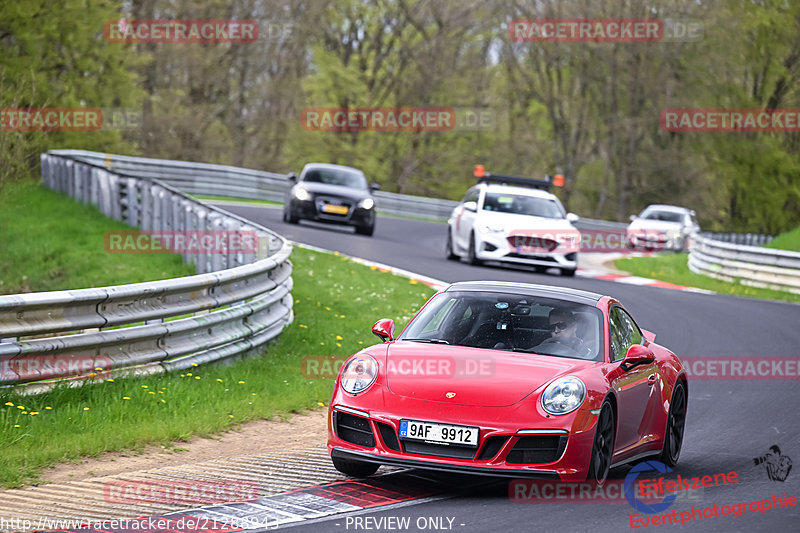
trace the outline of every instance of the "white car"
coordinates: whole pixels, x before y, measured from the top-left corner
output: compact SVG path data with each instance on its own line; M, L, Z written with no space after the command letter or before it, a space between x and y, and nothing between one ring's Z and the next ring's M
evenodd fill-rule
M691 236L700 232L700 228L695 218L695 211L682 207L667 205L653 204L644 209L639 215L630 217L631 222L627 229L629 247L662 250L666 249L678 251L682 251L686 249Z
M481 182L469 189L459 204L454 208L448 221L446 257L452 260L466 258L470 264L479 264L484 261L493 261L531 265L540 270L550 267L559 268L562 275L573 276L577 268L577 257L580 246L580 232L571 224L579 219L573 213L567 213L557 197L543 189L549 188L550 182L543 180L533 180L508 176L489 175L481 178Z

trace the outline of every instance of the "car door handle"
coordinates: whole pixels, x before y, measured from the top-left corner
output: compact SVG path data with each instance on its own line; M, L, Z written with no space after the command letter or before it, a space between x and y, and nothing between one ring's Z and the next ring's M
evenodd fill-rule
M649 384L651 386L655 384L657 380L657 375L655 374L653 374L648 377L648 386Z

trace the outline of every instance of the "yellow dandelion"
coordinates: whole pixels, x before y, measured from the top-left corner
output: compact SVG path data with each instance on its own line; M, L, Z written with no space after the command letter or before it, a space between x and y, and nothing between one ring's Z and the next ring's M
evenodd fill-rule
M324 310L331 311L331 308L327 306L323 307L326 309Z
M341 347L342 345L342 344L337 342L336 345L337 347Z
M251 393L252 396L256 396L258 394L254 393Z
M185 374L181 374L180 377L185 377Z
M317 301L317 306L319 307L321 306L321 302Z
M17 424L12 427L16 428L18 428L21 426Z
M320 342L320 345L325 345L325 343L324 342Z
M321 407L323 407L326 405L322 402L318 402L317 405Z
M308 329L308 326L304 324L299 324L300 329L301 328Z
M221 383L224 381L220 378L217 378L216 381Z
M89 407L85 407L84 406L83 411L87 411L91 409Z
M234 418L234 415L230 414L232 415L228 415L230 419Z
M187 373L186 376L191 377L193 375L190 371L190 373Z
M104 369L101 367L96 367L95 370L96 371L100 372L101 371Z
M107 379L107 382L114 382L115 380L111 378Z
M339 319L340 318L343 319L347 317L344 315L340 315Z
M245 384L245 381L240 381L242 380L238 381L238 384Z
M411 279L410 282L412 284L418 284L418 281L414 279Z
M359 346L360 345L363 345L363 341L358 341Z
M158 394L164 394L164 392L162 391L158 391Z
M39 414L39 412L34 411L29 413L31 414L29 415L34 416Z
M28 414L28 412L26 411L22 411L21 415L22 413L23 415Z
M6 402L5 405L8 406L14 407L14 404L11 402Z
M167 402L163 399L161 399L160 401L161 403L165 403Z
M47 406L46 405L45 410L52 410L52 407L51 406Z
M130 397L125 396L121 398L124 400L130 400Z
M155 395L156 393L152 391L149 391L148 394Z
M150 386L144 385L142 385L141 388L148 389L149 387Z
M373 265L369 267L371 268L369 269L373 270L377 270L377 267Z
M24 410L27 409L23 406L21 405L20 405L16 406L16 407L21 410Z
M87 375L91 378L97 377L96 376L98 375L94 372L92 372Z
M193 368L194 367L198 367L198 364L194 363L192 363Z
M343 337L339 335L336 335L336 340L343 340Z
M196 381L197 380L201 379L200 376L195 376Z

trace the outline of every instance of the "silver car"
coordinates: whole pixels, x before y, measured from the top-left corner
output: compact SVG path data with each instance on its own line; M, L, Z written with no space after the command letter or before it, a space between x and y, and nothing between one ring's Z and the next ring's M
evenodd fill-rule
M629 248L644 248L650 250L665 250L684 251L687 247L690 237L700 232L700 228L695 217L695 211L682 207L667 205L653 204L644 209L638 216L632 215L630 218L631 222L627 229Z

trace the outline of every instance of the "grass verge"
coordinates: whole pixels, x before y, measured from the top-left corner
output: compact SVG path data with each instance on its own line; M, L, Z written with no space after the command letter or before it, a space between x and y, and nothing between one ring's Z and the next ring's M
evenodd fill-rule
M320 253L295 247L292 256L294 271L295 320L260 356L236 361L227 366L217 365L201 366L190 371L138 378L117 379L73 388L61 387L37 396L21 397L10 390L0 391L0 483L7 488L38 481L41 469L57 462L73 461L85 456L96 456L104 452L140 448L148 444L170 445L197 436L205 436L228 430L244 422L284 415L327 404L331 396L333 379L305 377L302 365L304 356L346 356L378 341L371 333L371 326L379 317L395 318L399 330L434 291L427 286L351 262L342 256Z
M799 227L792 230L781 234L764 246L767 248L778 249L797 252L800 252L800 227Z
M5 183L0 194L0 294L8 294L107 286L193 275L195 271L193 265L184 265L180 256L173 254L108 254L104 248L104 236L107 231L132 229L129 225L106 218L95 207L83 204L47 188L33 180Z
M695 287L712 291L717 293L743 297L800 302L800 295L782 291L752 287L738 283L727 282L691 272L688 267L688 254L665 254L650 257L622 258L615 261L615 267L634 275L686 286Z

